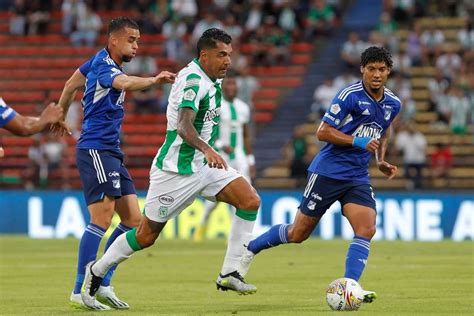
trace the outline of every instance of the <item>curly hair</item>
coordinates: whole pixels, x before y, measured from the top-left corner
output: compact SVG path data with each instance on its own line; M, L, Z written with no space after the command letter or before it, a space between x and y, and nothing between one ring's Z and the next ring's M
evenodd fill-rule
M216 28L210 28L203 33L199 39L197 43L197 55L199 56L201 51L204 49L211 48L215 48L217 43L218 42L222 42L226 44L230 44L232 41L232 37L224 31L220 29Z
M383 62L388 66L386 67L392 68L393 64L392 57L390 53L387 49L383 47L372 46L368 48L361 54L361 66L364 67L369 63L376 62Z

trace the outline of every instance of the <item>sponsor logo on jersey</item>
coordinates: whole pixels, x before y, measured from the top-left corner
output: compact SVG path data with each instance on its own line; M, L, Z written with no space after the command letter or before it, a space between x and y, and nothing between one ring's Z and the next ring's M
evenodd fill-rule
M359 99L358 104L359 105L371 105L371 103L366 101L360 101Z
M362 113L362 115L370 115L370 113L368 109L365 109Z
M317 193L313 193L315 192L311 193L311 198L313 198L320 201L322 200L322 197Z
M113 187L116 189L118 189L121 187L120 183L120 179L116 179L112 180Z
M113 172L109 172L108 175L110 177L118 177L121 175L116 171L111 171Z
M335 119L333 116L328 113L325 113L324 117L325 117L331 120L332 121L336 120Z
M383 129L381 126L374 122L371 123L363 124L358 127L352 134L352 136L359 137L370 137L375 139L379 139L381 136Z
M337 104L332 104L330 107L330 112L335 115L337 115L341 110L340 105L336 103Z
M204 122L208 122L209 121L213 123L214 125L218 125L219 123L220 112L220 108L215 108L217 109L207 110L204 117Z
M159 196L159 201L164 205L170 205L174 202L174 198L168 195L163 195Z

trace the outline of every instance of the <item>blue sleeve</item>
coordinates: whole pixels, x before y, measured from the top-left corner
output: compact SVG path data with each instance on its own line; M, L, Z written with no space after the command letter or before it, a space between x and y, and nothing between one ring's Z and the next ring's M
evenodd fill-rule
M90 59L79 67L80 72L86 77L90 70L91 65L93 60L93 58Z
M341 100L339 92L338 94L333 100L331 104L325 114L322 120L333 127L338 128L341 122L345 119L347 115L351 113L353 109L353 95L344 96Z
M114 78L125 73L112 61L109 58L103 59L98 60L94 63L94 67L97 67L97 72L98 80L101 86L105 88L111 88Z
M0 98L0 128L4 126L9 122L16 116L17 112L11 108L6 104L2 98Z

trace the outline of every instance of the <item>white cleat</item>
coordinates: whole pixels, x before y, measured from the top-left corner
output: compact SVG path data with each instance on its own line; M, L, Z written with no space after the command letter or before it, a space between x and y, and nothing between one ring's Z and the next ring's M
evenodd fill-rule
M229 290L234 291L241 295L248 295L256 293L257 289L255 285L247 284L237 270L232 272L225 275L219 274L219 275L216 281L217 288L218 290L227 291Z
M100 311L104 311L112 309L110 307L99 302L95 302L97 303L91 307L85 305L83 301L80 293L74 294L72 291L70 298L70 306L76 309L95 310Z
M244 277L245 277L255 256L255 254L246 248L241 258L240 265L239 269L238 270L241 276Z
M377 297L377 296L376 292L372 291L367 291L363 290L364 297L363 302L366 303L372 303Z
M82 300L87 307L93 308L98 302L95 297L98 290L103 279L94 275L91 269L94 262L93 260L86 265L85 271L85 275L83 283L81 290L81 294Z
M100 286L99 289L96 294L96 297L98 301L111 307L115 309L129 309L129 304L119 299L116 295L114 291L114 288L110 286Z

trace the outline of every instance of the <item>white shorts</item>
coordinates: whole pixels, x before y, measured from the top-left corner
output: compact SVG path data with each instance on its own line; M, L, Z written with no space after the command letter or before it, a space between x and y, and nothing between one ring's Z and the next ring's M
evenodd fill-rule
M229 160L225 160L227 161L229 166L230 166L236 170L250 183L251 183L250 172L250 168L246 157L244 157L240 159Z
M197 196L201 196L211 201L216 201L215 196L232 181L242 176L234 169L229 167L227 171L223 169L210 168L207 164L197 172L192 174L184 175L172 172L164 171L153 165L150 172L150 185L146 197L144 213L149 219L158 222L165 222L177 216L188 206L192 204Z

